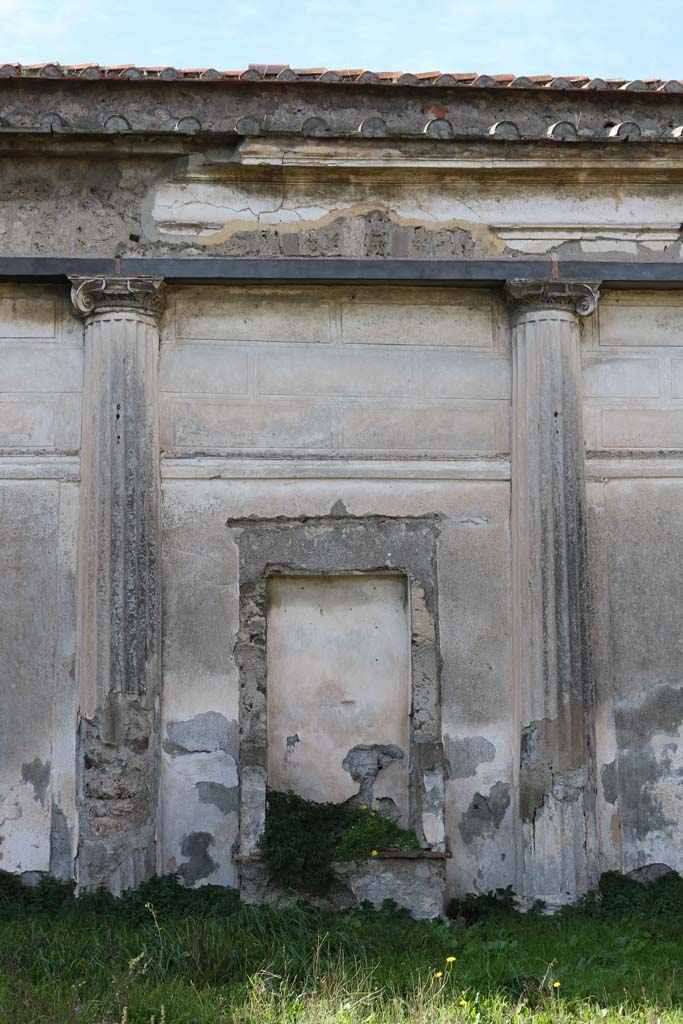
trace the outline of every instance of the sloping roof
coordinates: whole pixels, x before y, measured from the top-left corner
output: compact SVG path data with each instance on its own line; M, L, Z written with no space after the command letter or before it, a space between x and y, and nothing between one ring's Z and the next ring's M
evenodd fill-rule
M101 66L95 63L75 65L60 65L57 61L30 65L8 62L0 65L0 77L23 77L57 79L111 79L181 81L246 81L311 82L397 86L435 86L494 88L622 90L646 92L683 92L683 80L644 79L640 80L590 78L584 75L576 76L517 76L512 74L494 75L433 71L414 73L398 71L375 72L362 69L293 68L288 65L250 64L246 69L221 71L212 68L180 69L169 67L140 67L133 65L113 65Z

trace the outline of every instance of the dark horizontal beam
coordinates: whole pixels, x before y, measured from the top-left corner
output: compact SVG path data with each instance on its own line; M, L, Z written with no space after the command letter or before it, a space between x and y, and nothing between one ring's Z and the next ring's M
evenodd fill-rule
M171 282L264 284L290 283L313 284L343 284L382 283L386 284L491 286L514 278L545 280L597 282L610 287L649 287L672 288L683 287L683 261L615 261L524 259L449 260L297 258L270 259L141 257L114 259L98 258L20 257L0 256L0 278L38 281L61 280L70 275L96 276L103 275L138 276L142 275L161 276Z

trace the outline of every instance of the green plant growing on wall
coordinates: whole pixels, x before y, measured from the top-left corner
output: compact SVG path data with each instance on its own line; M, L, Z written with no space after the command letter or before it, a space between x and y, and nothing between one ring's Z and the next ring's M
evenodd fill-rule
M365 860L385 851L401 851L420 850L420 845L414 832L402 829L376 809L370 807L358 809L345 804L321 803L306 800L293 793L283 793L269 790L264 833L260 843L260 850L270 878L278 886L312 896L321 896L329 893L335 882L332 864L336 861Z

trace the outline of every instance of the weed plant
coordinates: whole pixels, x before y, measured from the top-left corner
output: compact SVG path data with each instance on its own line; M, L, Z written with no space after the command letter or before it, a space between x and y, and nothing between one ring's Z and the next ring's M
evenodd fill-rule
M312 802L295 794L269 790L264 833L260 843L260 849L271 880L282 889L296 891L305 895L323 896L336 884L332 867L333 862L369 858L381 851L419 850L420 846L415 833L401 828L374 808L367 806L356 808L343 804Z
M75 897L71 886L51 881L26 889L11 876L0 874L0 1024L231 1024L527 1024L683 1024L683 879L667 875L649 890L615 875L604 876L598 893L551 917L538 910L524 915L513 910L509 891L470 898L452 906L457 921L418 922L391 908L330 913L301 903L285 909L243 906L233 891L211 886L189 891L171 877L158 878L117 899L101 891Z

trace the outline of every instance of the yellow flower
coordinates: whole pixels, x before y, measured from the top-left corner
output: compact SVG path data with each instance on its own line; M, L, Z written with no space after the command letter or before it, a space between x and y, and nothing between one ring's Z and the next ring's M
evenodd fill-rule
M459 1005L464 1007L465 1006L467 1005L467 1000L463 998L462 997L459 1001Z
M374 849L371 852L371 856L375 857L378 855L378 851Z
M368 810L368 806L367 804L363 804L362 806L361 804L361 809L364 810Z
M554 981L552 986L554 989L558 989L559 988L561 983L558 981Z
M376 816L376 813L373 811L371 811L370 814L372 817Z
M437 971L434 975L435 978L439 978L443 976L443 972L441 971Z
M447 963L451 963L455 962L457 958L454 956L449 956L445 959Z

